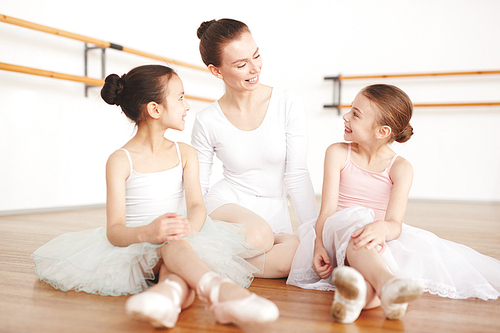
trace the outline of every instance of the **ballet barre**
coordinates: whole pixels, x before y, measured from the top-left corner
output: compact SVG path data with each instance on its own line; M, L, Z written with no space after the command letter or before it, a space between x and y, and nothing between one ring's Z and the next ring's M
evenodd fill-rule
M109 48L157 60L163 61L167 63L202 71L208 71L208 69L204 67L160 56L137 50L124 46L105 41L57 29L42 25L0 14L0 21L6 23L23 27L30 29L80 41L88 44L92 44L103 49Z
M500 75L500 70L484 70L482 71L468 71L446 72L422 73L394 74L370 75L344 76L342 75L325 77L324 80L333 80L333 103L328 105L324 105L325 108L333 108L337 109L339 115L341 114L340 110L344 108L350 108L350 105L346 104L341 104L341 90L342 86L341 82L345 80L370 79L402 78L409 78L431 77L454 76L481 75ZM414 103L414 107L453 107L476 106L500 106L500 102L463 102L461 103Z
M0 22L6 23L38 31L80 41L85 43L84 56L84 76L78 76L53 72L33 68L2 63L1 69L11 71L43 76L85 83L85 97L89 88L103 85L102 81L106 75L105 70L105 49L112 49L160 61L171 64L205 72L209 72L207 68L189 63L160 56L131 48L113 43L54 28L31 22L0 14ZM88 52L95 49L101 49L101 72L102 80L89 78L87 75L88 71ZM189 96L190 99L205 101L213 101L212 99L194 96Z
M104 79L97 79L84 76L79 76L67 74L44 70L29 67L10 64L0 62L0 70L3 70L21 73L34 75L59 79L71 81L84 83L88 85L95 86L100 86L104 85ZM184 95L187 99L200 101L212 103L215 100L207 98L196 96L188 95Z

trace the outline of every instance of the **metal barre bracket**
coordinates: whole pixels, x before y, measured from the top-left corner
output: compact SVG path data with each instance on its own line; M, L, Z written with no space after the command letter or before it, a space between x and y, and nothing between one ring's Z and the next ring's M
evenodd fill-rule
M340 107L341 97L341 84L340 75L338 76L328 77L324 77L325 80L333 80L333 103L329 105L324 105L324 108L336 108L339 116L341 115Z
M96 49L100 49L101 51L101 78L104 79L105 77L105 52L106 48L101 47L97 46L91 46L90 47L88 43L85 43L84 56L84 76L88 78L88 51ZM88 89L91 88L96 87L98 86L94 85L85 84L85 97L88 97Z

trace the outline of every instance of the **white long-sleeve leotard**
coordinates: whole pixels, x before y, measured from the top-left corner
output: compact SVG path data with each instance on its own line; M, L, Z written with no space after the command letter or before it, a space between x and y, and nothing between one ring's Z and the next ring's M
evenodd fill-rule
M236 203L257 213L269 223L275 233L293 233L288 210L287 193L291 199L301 223L314 223L317 218L317 210L314 192L307 165L307 143L305 113L301 104L287 91L274 88L270 100L267 112L260 126L253 131L244 131L237 128L226 118L217 102L198 112L192 133L192 145L197 149L200 166L200 179L207 208L209 214L222 205L228 203ZM209 189L214 154L223 162L223 178Z

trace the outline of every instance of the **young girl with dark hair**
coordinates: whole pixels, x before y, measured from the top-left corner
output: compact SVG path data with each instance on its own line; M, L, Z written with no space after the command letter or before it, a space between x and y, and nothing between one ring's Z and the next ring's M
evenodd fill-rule
M100 95L108 104L119 105L123 111L137 126L137 131L133 138L109 157L106 168L107 196L107 227L66 234L51 241L34 252L35 270L40 279L63 291L72 290L104 295L117 295L137 294L127 300L126 309L129 314L148 321L157 327L174 327L181 309L191 306L196 292L201 300L211 304L210 308L219 323L263 323L277 320L279 312L275 304L246 290L258 269L243 260L254 251L262 252L245 243L241 226L214 221L207 217L200 186L196 151L190 145L170 141L163 136L168 128L183 131L189 104L185 101L182 81L172 69L159 65L148 65L135 68L121 77L115 74L107 76ZM148 289L156 278L158 283Z

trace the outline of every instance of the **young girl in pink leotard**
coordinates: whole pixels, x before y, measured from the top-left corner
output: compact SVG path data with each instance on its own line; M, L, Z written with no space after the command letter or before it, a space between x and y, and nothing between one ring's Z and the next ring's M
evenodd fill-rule
M456 298L478 297L485 300L498 298L500 294L500 261L483 255L465 246L441 239L427 231L409 226L402 222L413 177L412 165L388 146L394 141L406 142L414 132L409 123L413 108L411 100L401 89L388 85L373 85L365 88L354 99L351 110L343 116L345 123L344 139L352 143L335 143L326 150L321 210L316 225L300 225L299 232L301 243L296 253L287 283L309 289L336 290L331 310L332 317L338 322L349 323L357 319L363 309L368 309L381 305L387 319L400 319L406 312L408 302L416 299L425 291L445 297Z

